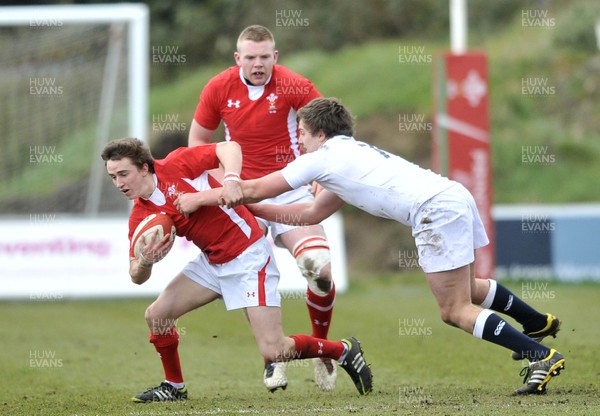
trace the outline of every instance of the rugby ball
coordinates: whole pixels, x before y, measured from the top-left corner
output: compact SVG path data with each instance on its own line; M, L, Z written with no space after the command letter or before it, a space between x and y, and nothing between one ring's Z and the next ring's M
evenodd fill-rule
M149 243L152 235L157 230L155 241L159 241L166 235L171 235L171 241L174 241L176 233L176 229L174 223L171 218L167 215L159 213L150 215L140 222L133 234L131 243L133 247L134 255L137 259L138 258L144 246ZM166 250L153 260L157 262L161 260L168 254L169 250Z

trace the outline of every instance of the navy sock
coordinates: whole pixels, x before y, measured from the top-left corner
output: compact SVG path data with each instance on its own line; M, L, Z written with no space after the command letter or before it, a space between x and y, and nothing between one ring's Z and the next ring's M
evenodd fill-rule
M488 297L481 306L484 308L488 308L498 312L504 313L513 318L522 325L525 332L534 332L543 329L547 323L547 316L537 311L522 300L514 295L511 291L495 281L490 280L490 291L489 295L493 297L490 304L484 304L489 301Z
M538 343L517 330L504 320L494 313L488 310L483 310L478 316L474 328L473 335L477 337L504 347L513 351L520 353L522 358L526 358L532 361L537 361L547 357L550 353L550 349Z

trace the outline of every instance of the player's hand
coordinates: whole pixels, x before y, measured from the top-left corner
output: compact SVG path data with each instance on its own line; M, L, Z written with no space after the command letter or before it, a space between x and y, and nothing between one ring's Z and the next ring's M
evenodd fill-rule
M197 210L201 206L201 202L198 197L198 193L186 193L180 195L174 202L174 206L185 218L189 218L189 215Z
M138 260L141 265L146 267L150 266L155 263L159 260L163 258L163 253L168 252L171 248L174 242L171 238L170 234L165 235L161 240L155 241L159 230L157 230L152 233L149 243L145 244L140 252Z
M223 192L219 200L219 205L225 205L229 208L237 206L243 203L243 195L241 187L239 181L225 181L223 185Z

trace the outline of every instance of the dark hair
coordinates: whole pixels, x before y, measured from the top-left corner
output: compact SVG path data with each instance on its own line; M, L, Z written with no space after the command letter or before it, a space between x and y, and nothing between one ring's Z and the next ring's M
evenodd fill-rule
M354 118L350 112L335 98L315 98L297 112L297 120L302 120L311 135L321 131L329 138L338 135L354 136Z
M137 138L123 138L119 139L113 140L106 145L102 151L101 156L105 163L109 160L120 160L124 158L129 158L135 166L141 169L146 163L150 172L154 174L154 159L147 145Z

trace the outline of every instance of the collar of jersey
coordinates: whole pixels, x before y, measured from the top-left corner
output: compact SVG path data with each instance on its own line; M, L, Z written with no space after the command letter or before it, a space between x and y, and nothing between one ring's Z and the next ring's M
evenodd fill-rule
M266 86L270 81L272 79L273 73L273 71L270 76L267 80L264 85L258 86L252 85L248 83L244 77L242 72L242 68L240 67L239 71L239 75L242 82L247 86L248 90L249 97L251 100L255 100L259 98L262 94Z
M154 191L153 192L147 200L153 203L158 206L163 206L166 202L166 198L164 194L160 190L157 185L158 181L156 174L153 174L154 187Z

